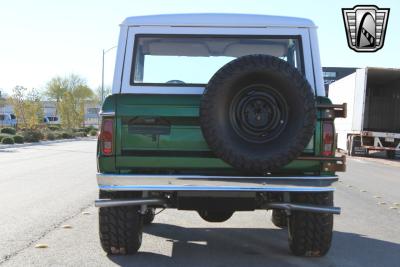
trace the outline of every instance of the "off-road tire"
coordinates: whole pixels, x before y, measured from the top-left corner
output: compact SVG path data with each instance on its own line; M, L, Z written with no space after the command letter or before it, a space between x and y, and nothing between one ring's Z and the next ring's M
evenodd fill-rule
M283 210L273 210L272 213L271 221L276 227L283 228L287 227L287 215L285 211Z
M139 212L140 206L122 206L120 207L115 207L99 208L99 230L100 242L103 249L107 254L118 255L124 255L135 254L141 246L142 239L143 217ZM135 197L129 192L115 192L100 191L100 199L130 198Z
M232 216L234 212L232 211L214 211L200 210L202 211L198 211L199 216L206 221L211 222L222 222L226 221Z
M147 212L143 215L143 223L144 225L148 225L152 223L155 217L155 208L149 208L145 211Z
M317 213L313 213L298 211L292 211L289 220L288 230L289 234L289 247L293 254L299 256L310 256L317 257L325 255L329 251L331 244L333 229L333 214ZM333 192L328 192L326 193L300 193L292 194L292 202L297 203L302 203L333 206Z
M214 74L205 88L200 105L200 124L203 135L208 145L215 154L233 167L244 172L261 174L278 169L287 164L299 156L309 142L314 132L316 117L315 97L312 88L304 77L297 69L281 59L266 55L249 55L235 59L224 66ZM263 117L266 121L262 128L266 125L275 125L262 133L257 132L254 138L250 140L239 133L237 123L231 122L240 116L232 112L235 101L239 96L238 104L246 100L239 99L243 95L248 99L252 97L252 87L259 88L255 90L257 94L263 94L278 95L272 105L263 105L264 114L270 114ZM280 119L284 111L287 115L285 120L278 119L279 123L275 124L270 123L277 115ZM279 101L276 99L280 99L287 104L278 105ZM250 121L249 116L245 116L244 122ZM278 133L269 135L279 128ZM244 95L244 90L251 90ZM245 111L242 105L241 114ZM271 110L279 110L272 114ZM241 121L239 125L245 125Z

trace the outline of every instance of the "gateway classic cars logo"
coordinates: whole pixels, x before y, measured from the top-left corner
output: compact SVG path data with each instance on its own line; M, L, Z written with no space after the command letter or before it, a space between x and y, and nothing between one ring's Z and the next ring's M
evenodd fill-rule
M345 26L348 45L351 49L357 52L375 52L383 47L389 13L390 9L388 8L379 8L374 5L357 5L352 8L343 8L342 10L343 18Z

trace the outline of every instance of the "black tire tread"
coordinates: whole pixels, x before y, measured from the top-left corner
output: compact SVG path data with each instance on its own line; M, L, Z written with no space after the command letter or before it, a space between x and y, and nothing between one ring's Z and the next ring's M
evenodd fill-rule
M287 227L287 216L285 211L283 210L273 210L271 220L272 222L276 227L283 228Z
M143 215L143 223L144 225L148 225L152 223L155 217L155 209L153 208L149 208L145 211L147 212Z
M200 123L204 137L207 143L217 156L233 166L246 171L261 173L268 171L275 170L289 163L300 155L310 140L315 128L316 116L315 98L311 87L305 78L293 67L281 59L272 56L264 55L248 55L235 60L229 63L219 70L210 80L204 91L200 107ZM215 103L212 99L215 99L218 90L223 84L226 78L235 75L239 75L240 72L248 72L260 66L264 66L272 70L277 73L282 74L295 83L304 104L304 114L303 127L290 142L288 151L283 151L263 160L243 156L237 153L223 138L218 136L216 127L215 114L213 110ZM234 63L236 60L240 60L241 64L239 69Z
M289 221L289 246L292 253L298 256L308 256L317 257L325 255L329 250L331 245L333 229L333 214L314 213L295 211L291 215ZM319 205L326 205L333 206L333 192L327 192L325 193L305 193L295 194L291 201L298 203L305 203Z
M103 249L107 254L118 255L124 255L135 254L141 246L142 238L142 229L143 221L142 217L139 213L139 207L133 206L128 206L124 207L117 207L99 208L99 230L100 242ZM108 199L128 197L128 192L116 192L116 193L104 191L100 191L100 199Z

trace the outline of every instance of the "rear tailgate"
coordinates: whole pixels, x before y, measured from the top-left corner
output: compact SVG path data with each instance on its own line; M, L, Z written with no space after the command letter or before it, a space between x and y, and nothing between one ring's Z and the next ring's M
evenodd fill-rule
M215 157L214 153L209 149L203 137L199 124L199 105L201 95L144 95L122 94L116 96L116 127L117 131L115 164L117 168L123 171L161 170L165 173L177 170L197 170L203 172L217 170L232 171L231 167L223 161ZM295 171L311 172L320 170L320 160L295 160L283 168L284 172ZM314 137L305 151L305 155L313 156L316 152L313 148L318 146ZM320 127L318 123L317 132Z

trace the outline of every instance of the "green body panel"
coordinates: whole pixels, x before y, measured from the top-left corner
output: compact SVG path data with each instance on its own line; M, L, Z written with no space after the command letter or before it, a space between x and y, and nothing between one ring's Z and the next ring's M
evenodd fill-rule
M147 95L125 94L117 94L107 97L102 108L104 112L115 112L115 120L114 145L115 157L102 157L98 151L99 167L100 172L131 172L156 171L161 173L185 170L201 171L209 169L216 170L233 170L231 166L220 159L213 156L204 139L199 124L199 113L200 95ZM321 162L314 160L296 160L281 169L279 173L299 173L320 172ZM314 136L304 151L304 154L310 156L319 154L321 150L321 143L322 125L318 120ZM161 120L168 122L167 126L159 126L146 121ZM199 156L180 156L174 155L185 152L199 153ZM329 99L324 97L318 97L317 102L329 104ZM147 123L138 125L137 120L145 121ZM212 155L205 156L200 153L208 153ZM148 153L143 155L139 153Z
M185 170L192 169L199 171L206 169L221 170L232 170L231 166L226 163L218 158L210 158L188 157L120 157L118 160L118 167L126 170L130 170L131 168L138 169L151 169L155 166L165 169L169 171L175 169ZM312 160L295 160L290 163L283 168L282 167L282 171L296 171L300 169L306 172L314 172L319 171L320 167L320 162Z
M102 173L116 173L117 171L117 169L115 167L115 157L112 157L98 156L98 162L97 160L98 166L98 171Z
M150 134L130 134L128 129L128 125L122 125L121 128L121 148L126 149L152 150L156 149L165 150L186 150L190 151L194 150L199 151L208 151L209 149L202 136L201 131L199 126L171 126L169 135L164 135L154 136Z

